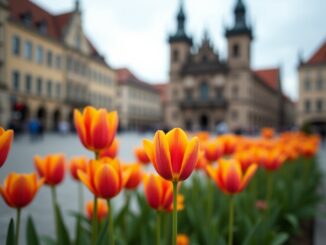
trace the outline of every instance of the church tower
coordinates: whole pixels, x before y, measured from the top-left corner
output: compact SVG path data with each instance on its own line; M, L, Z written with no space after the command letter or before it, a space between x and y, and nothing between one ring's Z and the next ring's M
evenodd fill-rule
M173 79L176 78L182 67L185 63L190 54L190 52L192 45L192 38L187 35L186 33L185 26L186 18L184 10L183 1L181 0L180 3L180 7L177 16L176 21L177 19L177 26L176 31L174 34L170 35L168 40L170 45L170 76L171 80L175 80Z
M238 0L234 9L234 23L233 27L226 29L225 34L227 41L228 45L227 46L228 54L227 58L228 64L231 68L238 68L242 69L250 68L251 54L251 42L253 39L252 28L247 24L246 17L246 8L242 0Z

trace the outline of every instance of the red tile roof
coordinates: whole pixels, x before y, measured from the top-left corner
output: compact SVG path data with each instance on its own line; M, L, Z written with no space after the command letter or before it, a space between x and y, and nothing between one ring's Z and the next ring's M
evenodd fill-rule
M159 83L161 84L156 84L152 85L160 92L160 98L162 103L165 103L167 100L167 93L168 83Z
M306 63L306 64L310 64L310 65L314 64L325 63L326 61L326 38L325 40L321 46L319 48L310 58Z
M148 83L143 81L138 78L127 68L120 68L115 70L116 72L118 84L121 85L128 84L142 87L153 91L157 93L159 93L159 91L152 85Z
M278 90L279 88L280 72L279 68L274 68L270 69L266 69L256 70L255 69L254 74L267 84L270 87L275 90Z

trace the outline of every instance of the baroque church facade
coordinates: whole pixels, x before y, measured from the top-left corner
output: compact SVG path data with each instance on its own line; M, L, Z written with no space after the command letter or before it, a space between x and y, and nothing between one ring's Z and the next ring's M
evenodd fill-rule
M280 71L279 67L259 70L253 70L251 66L251 50L254 37L252 27L246 22L246 7L242 0L237 0L234 10L234 22L233 26L225 30L225 36L227 43L227 60L222 59L214 48L207 34L205 34L201 44L196 49L191 36L186 33L186 17L182 2L177 15L177 27L175 33L169 36L170 54L170 66L169 75L170 79L167 88L167 98L165 112L165 120L168 127L182 127L188 130L213 130L221 123L226 123L231 130L241 129L245 130L256 129L268 126L278 128L290 127L293 123L294 117L294 104L282 93Z

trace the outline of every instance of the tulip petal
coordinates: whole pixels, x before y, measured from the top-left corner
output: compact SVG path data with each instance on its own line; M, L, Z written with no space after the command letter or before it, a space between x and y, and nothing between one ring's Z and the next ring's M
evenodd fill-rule
M95 115L93 119L92 118L91 133L91 141L92 145L95 150L103 150L109 146L108 143L113 143L111 142L113 141L109 142L109 133L110 133L108 124L107 119L107 114L106 110L102 109L100 109Z
M118 128L118 115L116 111L113 111L109 113L108 112L107 119L109 130L109 135L108 145L111 145L116 135L116 132Z
M162 196L162 187L160 183L159 177L155 177L154 175L150 175L150 176L144 178L144 189L147 200L150 206L154 209L159 209L160 207Z
M5 160L6 160L10 150L13 138L13 134L14 134L13 130L6 130L8 131L4 131L1 135L0 133L0 167L4 164Z
M155 158L158 170L158 173L164 178L168 180L172 180L173 177L172 170L170 155L168 141L166 136L163 131L159 130L155 135L154 138L155 154Z
M87 188L95 195L97 194L91 183L90 179L87 174L80 170L78 170L77 173L79 180L86 185Z
M96 190L99 196L106 199L111 198L117 195L120 191L121 190L119 184L119 176L118 174L111 165L107 164L102 164L97 170L95 174L95 177L94 182Z
M78 134L81 141L84 146L84 147L88 148L89 145L88 145L86 133L85 127L84 123L83 118L79 110L75 109L74 112L74 124Z
M155 157L155 151L154 146L152 142L146 139L144 140L143 141L144 149L148 157L153 164L154 167L157 172L158 172L158 169Z
M85 141L88 149L91 145L91 134L92 122L98 113L98 112L95 108L91 106L86 106L83 112L83 124L85 131Z
M248 183L251 179L255 173L258 167L258 165L256 164L251 164L249 168L247 170L243 178L241 183L240 190L241 191L246 187Z
M195 167L198 160L199 150L199 141L197 137L194 137L188 144L183 159L182 166L179 177L180 180L184 180L188 178L192 172Z
M240 164L234 161L230 161L229 164L224 173L223 179L224 181L224 185L226 189L227 192L232 193L237 193L240 189L242 174Z

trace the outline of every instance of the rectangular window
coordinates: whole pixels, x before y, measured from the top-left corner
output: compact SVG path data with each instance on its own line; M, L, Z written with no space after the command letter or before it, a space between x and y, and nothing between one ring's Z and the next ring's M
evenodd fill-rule
M31 93L32 89L32 79L31 75L27 74L25 77L25 90L27 93Z
M61 96L61 86L58 82L56 85L56 97L60 98Z
M52 94L52 84L51 80L48 80L47 85L47 94L50 98Z
M56 67L57 69L61 69L61 57L62 56L58 55L56 57Z
M29 41L25 41L24 48L24 58L29 59L27 60L32 60L32 43Z
M43 63L43 47L39 45L38 45L36 49L36 54L35 52L36 59L36 63L41 64Z
M52 65L52 53L53 52L49 51L47 53L47 64L50 68Z
M39 97L42 93L42 79L40 78L38 78L36 82L37 95L38 93Z
M322 112L323 110L323 101L320 99L319 98L316 102L316 106L317 112Z
M306 79L304 82L304 87L305 91L310 91L311 87L311 84L309 79Z
M311 104L309 100L306 100L305 103L305 112L310 112L311 108Z
M20 84L20 75L18 71L13 71L12 76L12 86L13 90L17 92L18 90L19 92Z
M18 36L14 35L12 39L12 51L14 55L19 56L20 54L20 38Z

